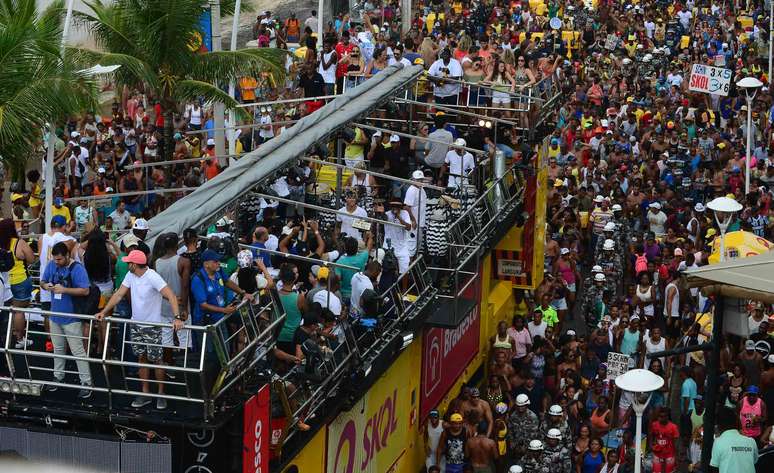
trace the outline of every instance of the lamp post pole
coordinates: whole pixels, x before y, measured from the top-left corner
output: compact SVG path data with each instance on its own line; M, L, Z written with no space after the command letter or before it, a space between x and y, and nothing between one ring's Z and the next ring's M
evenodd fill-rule
M750 168L752 140L752 105L755 92L751 93L747 90L745 90L746 94L747 108L747 130L745 168L745 197L750 191Z
M56 125L52 116L52 120L49 124L49 134L47 144L47 152L44 172L45 186L45 209L41 212L44 218L45 232L48 233L51 228L50 217L49 213L53 206L53 192L55 181L54 163L55 157L56 129ZM66 13L60 47L60 51L63 53L69 33L70 25L72 18L73 6L74 0L67 0Z

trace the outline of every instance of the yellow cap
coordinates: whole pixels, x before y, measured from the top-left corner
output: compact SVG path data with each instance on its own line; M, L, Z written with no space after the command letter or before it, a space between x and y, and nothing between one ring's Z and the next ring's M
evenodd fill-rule
M327 267L322 267L318 270L317 275L317 279L328 279L329 275L329 268Z
M554 183L554 187L561 187L564 185L564 181L561 179L556 179Z
M450 420L452 422L462 422L463 420L463 419L462 415L458 413L455 413L451 415Z
M633 96L629 96L627 99L627 102L630 103L634 101L634 97Z
M719 143L718 143L717 147L720 149L724 149L726 146L727 145L723 142Z
M736 196L732 193L729 193L724 196L730 199L734 199L735 201Z
M710 238L716 235L717 232L716 231L714 228L710 228L707 232L705 236L705 238Z

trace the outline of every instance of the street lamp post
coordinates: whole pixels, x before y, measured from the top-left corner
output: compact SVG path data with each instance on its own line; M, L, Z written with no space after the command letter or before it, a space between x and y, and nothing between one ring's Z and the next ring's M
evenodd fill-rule
M752 103L758 89L763 86L763 83L755 77L745 77L736 83L737 86L745 90L747 106L747 131L745 169L745 197L750 191L750 168L752 141Z
M735 200L727 197L718 197L707 204L707 207L713 211L717 223L720 229L720 262L725 261L725 237L726 231L732 219L734 214L742 209L742 205Z
M642 464L641 451L642 421L643 413L651 398L652 392L661 388L664 384L664 379L649 370L641 369L633 369L615 378L615 383L618 388L635 394L632 406L636 416L635 455L634 473L640 473ZM647 398L643 403L638 396L647 395Z

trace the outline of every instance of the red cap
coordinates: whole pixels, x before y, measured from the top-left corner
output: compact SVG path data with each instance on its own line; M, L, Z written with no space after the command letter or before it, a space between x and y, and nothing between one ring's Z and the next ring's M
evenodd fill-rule
M122 258L122 261L127 263L142 264L142 265L147 264L147 258L144 252L137 250L132 250L127 256Z

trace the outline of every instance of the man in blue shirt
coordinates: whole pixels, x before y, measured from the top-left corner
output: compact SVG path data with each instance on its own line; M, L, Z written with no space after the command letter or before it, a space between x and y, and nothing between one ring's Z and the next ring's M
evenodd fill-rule
M193 322L197 325L207 325L218 321L225 315L231 314L237 308L237 301L230 302L226 300L226 288L230 289L240 296L252 301L252 295L248 294L226 276L220 266L221 255L212 250L207 250L202 253L202 268L191 276L191 294L194 300L193 309Z
M51 257L43 271L40 284L41 288L52 292L51 311L72 314L76 311L73 297L83 297L88 295L90 283L87 273L83 265L70 259L70 252L65 242L59 242L54 245L51 252ZM81 319L66 316L52 315L49 319L49 328L54 349L54 382L64 383L66 359L55 355L66 355L68 345L72 355L79 358L76 362L81 384L85 387L78 392L78 398L85 399L91 397L91 389L92 381L82 338L83 334ZM58 390L56 385L48 384L45 390L52 392Z

